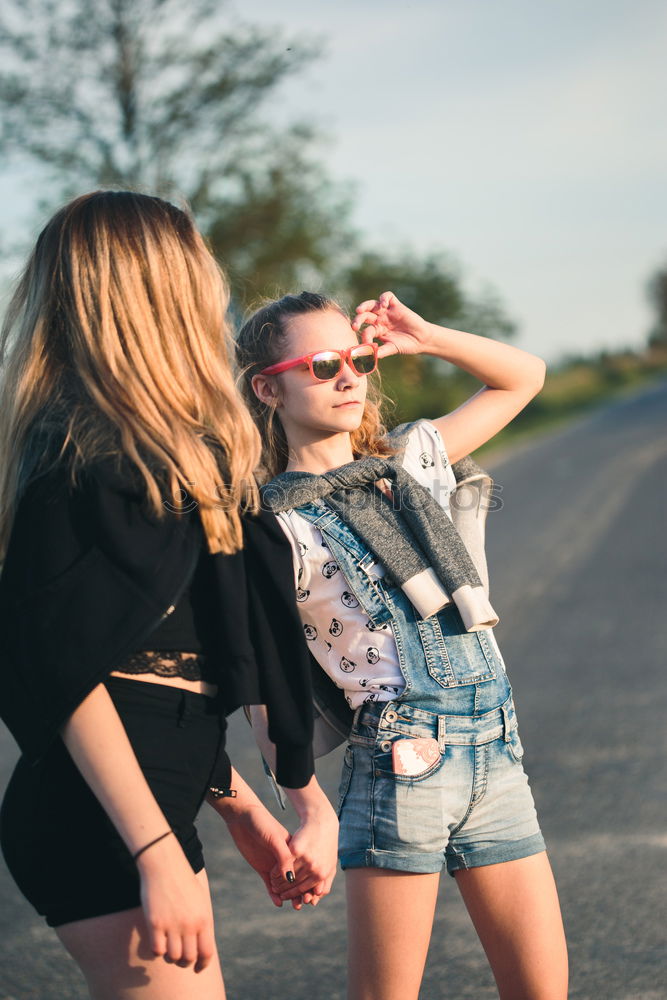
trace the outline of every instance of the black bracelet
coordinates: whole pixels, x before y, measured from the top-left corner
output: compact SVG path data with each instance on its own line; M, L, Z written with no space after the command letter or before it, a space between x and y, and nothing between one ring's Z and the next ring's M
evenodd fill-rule
M133 860L136 862L140 855L148 849L174 832L174 830L170 828L169 830L148 843L138 850L133 856Z
M209 791L216 800L224 797L228 797L233 798L237 797L237 791L233 789L229 788L221 789L221 788L210 786Z

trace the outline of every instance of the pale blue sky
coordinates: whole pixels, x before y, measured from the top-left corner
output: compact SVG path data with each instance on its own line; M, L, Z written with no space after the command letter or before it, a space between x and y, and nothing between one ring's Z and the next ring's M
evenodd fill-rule
M334 137L327 156L334 175L357 182L356 220L368 239L385 248L407 242L419 252L443 247L458 256L473 288L485 279L495 285L522 328L519 344L552 360L566 351L641 344L651 319L644 295L645 279L667 254L667 6L660 0L415 0L313 2L309 0L237 0L236 9L244 18L326 37L328 54L289 88L289 110L312 115Z
M662 0L532 0L382 0L281 0L238 0L232 5L239 18L326 40L324 57L284 88L276 115L314 119L332 139L321 151L334 177L356 183L355 221L367 242L385 249L407 245L419 252L443 249L458 257L471 290L488 281L496 288L521 329L518 344L553 361L566 352L642 344L651 319L643 288L648 276L667 256L667 7ZM0 173L5 233L26 213L30 197L29 186Z

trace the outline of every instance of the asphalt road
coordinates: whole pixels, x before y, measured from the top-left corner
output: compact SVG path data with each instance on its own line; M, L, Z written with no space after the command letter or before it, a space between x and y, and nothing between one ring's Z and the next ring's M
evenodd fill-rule
M559 887L570 948L572 1000L663 1000L667 997L665 879L667 849L665 740L667 712L667 610L665 603L667 464L667 382L663 379L487 464L502 489L503 508L488 515L488 544L492 600L502 619L496 633L513 683L529 776ZM339 876L330 897L315 910L274 909L256 877L235 852L222 822L208 809L201 819L229 1000L343 1000L345 993L344 876ZM82 1000L87 996L78 972L53 935L20 896L0 860L0 1000ZM496 997L493 981L453 880L444 876L422 1000ZM230 747L236 765L270 801L244 719L231 719ZM0 785L3 789L17 756L13 742L4 730L0 734ZM335 794L339 761L337 752L321 762L318 772L327 790Z

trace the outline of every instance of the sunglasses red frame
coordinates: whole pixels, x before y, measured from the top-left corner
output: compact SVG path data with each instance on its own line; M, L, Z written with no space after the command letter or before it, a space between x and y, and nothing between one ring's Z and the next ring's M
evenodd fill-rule
M378 367L378 353L379 345L375 343L357 344L347 349L327 349L318 351L293 359L289 359L264 368L259 374L264 375L273 375L281 373L304 363L308 365L311 375L316 381L325 382L337 377L343 369L346 362L358 376L372 374ZM338 372L326 379L321 379L314 373L312 363L314 358L322 354L337 354L342 361ZM352 352L361 348L369 348L373 351L374 367L368 372L358 372L354 364ZM365 354L361 356L369 356Z

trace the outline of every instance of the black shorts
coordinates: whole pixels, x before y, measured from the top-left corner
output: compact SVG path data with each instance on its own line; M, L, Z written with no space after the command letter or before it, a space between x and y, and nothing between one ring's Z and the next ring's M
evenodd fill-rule
M32 767L21 757L6 791L0 814L0 842L7 865L22 893L51 926L140 906L140 885L136 864L115 828L77 768L61 740L57 739L44 757ZM170 686L110 676L105 683L127 732L144 775L169 824L173 828L195 873L204 867L202 848L194 823L210 783L225 787L229 780L229 763L224 750L225 722L218 699Z

